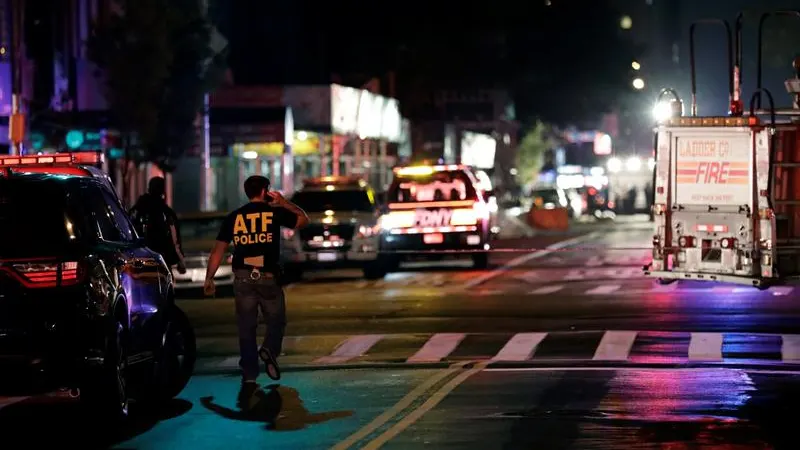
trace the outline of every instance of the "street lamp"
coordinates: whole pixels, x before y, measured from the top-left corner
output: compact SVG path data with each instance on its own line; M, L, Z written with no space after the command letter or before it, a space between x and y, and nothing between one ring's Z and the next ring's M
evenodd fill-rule
M645 88L645 83L643 79L641 78L635 78L632 82L632 84L633 88L637 90L641 90Z
M631 64L632 69L636 71L640 70L641 68L641 64L637 61L633 61Z

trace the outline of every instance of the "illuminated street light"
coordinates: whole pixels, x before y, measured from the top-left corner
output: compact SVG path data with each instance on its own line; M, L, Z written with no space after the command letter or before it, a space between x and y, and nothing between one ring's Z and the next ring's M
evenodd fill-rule
M641 64L637 61L633 61L631 64L632 69L637 71L641 69Z
M641 90L645 88L645 83L643 79L641 78L635 78L632 82L632 86L637 90Z
M642 160L637 157L630 157L626 162L626 169L631 172L636 172L640 170L642 165Z
M621 18L620 23L620 28L627 30L631 28L632 26L632 21L631 17L626 15Z
M611 158L608 160L607 167L608 171L612 173L616 173L620 171L622 168L622 162L620 159L616 158Z
M661 122L669 119L672 115L672 109L669 102L662 101L656 104L653 109L652 113L654 118L657 122Z

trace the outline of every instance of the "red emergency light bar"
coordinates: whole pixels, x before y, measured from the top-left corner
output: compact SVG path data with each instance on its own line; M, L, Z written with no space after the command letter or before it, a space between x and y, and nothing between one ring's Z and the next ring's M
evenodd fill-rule
M8 167L8 168L53 165L87 165L96 166L103 162L103 154L99 152L76 152L74 153L60 153L44 155L16 156L4 156L0 157L0 167Z

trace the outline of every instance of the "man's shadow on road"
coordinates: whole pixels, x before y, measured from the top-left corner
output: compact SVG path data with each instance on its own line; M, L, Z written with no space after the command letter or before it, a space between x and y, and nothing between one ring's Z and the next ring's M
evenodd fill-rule
M353 415L353 411L338 411L319 413L311 413L304 405L297 390L290 387L273 384L268 386L264 389L258 388L251 394L244 391L246 387L239 393L238 410L231 409L214 403L211 396L201 398L200 402L206 408L222 417L229 419L252 422L264 422L268 430L281 431L294 431L303 429L307 426L325 422L330 420L348 417Z

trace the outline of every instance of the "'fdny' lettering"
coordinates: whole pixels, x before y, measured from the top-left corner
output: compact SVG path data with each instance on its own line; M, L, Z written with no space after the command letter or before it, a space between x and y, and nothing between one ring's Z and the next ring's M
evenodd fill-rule
M259 212L261 213L238 214L235 219L233 230L234 237L233 240L235 245L244 245L269 243L273 241L273 236L269 229L272 222L273 212Z
M421 209L416 211L415 224L419 227L437 227L449 225L452 214L452 211L448 209L428 210Z
M729 162L719 162L716 161L712 162L703 162L699 163L695 182L698 184L727 184L730 171L730 166Z

